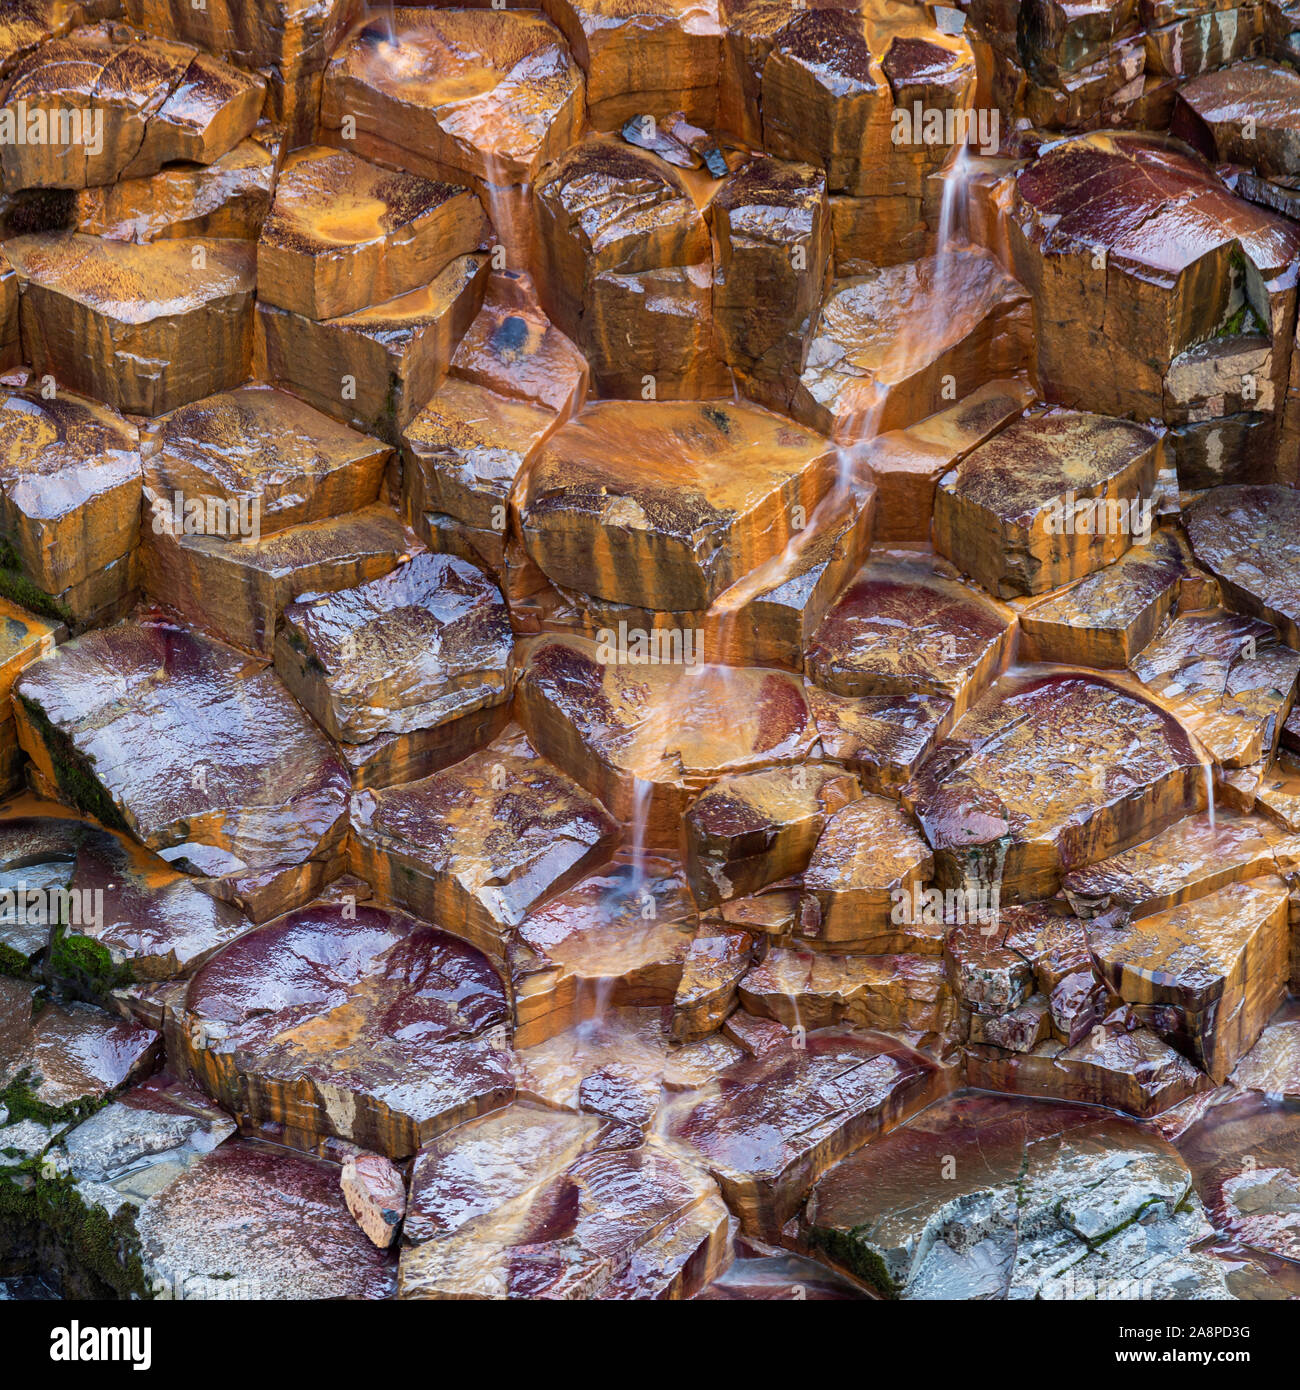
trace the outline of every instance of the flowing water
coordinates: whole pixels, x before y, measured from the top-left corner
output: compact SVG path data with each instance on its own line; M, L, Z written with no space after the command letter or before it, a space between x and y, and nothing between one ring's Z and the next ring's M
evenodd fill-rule
M643 866L647 852L647 828L652 809L654 780L673 764L676 746L689 731L726 728L729 694L737 677L725 659L738 643L738 629L744 607L756 596L794 574L807 548L864 502L864 489L871 484L870 456L891 387L908 376L941 330L950 307L947 296L955 260L963 248L972 164L964 147L953 154L945 175L932 272L932 293L923 299L923 311L907 319L865 392L862 405L836 440L835 468L826 489L802 528L794 531L781 554L728 588L712 605L703 619L711 659L686 668L658 702L648 706L625 751L625 765L631 770L632 790L628 835L633 865ZM1002 854L980 868L971 884L982 902L997 900ZM591 1032L602 1032L609 1003L608 989L599 996ZM801 1033L797 996L789 997L798 1039Z

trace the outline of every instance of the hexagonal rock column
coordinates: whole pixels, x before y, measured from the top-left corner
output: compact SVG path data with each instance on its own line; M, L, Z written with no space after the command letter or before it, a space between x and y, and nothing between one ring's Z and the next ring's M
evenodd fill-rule
M232 649L166 621L149 619L92 632L65 645L27 671L15 695L20 741L51 790L112 826L127 829L177 867L210 880L212 889L263 920L309 899L337 866L346 819L347 776L323 734L293 700L273 672Z
M243 936L208 961L191 980L180 1017L185 1063L211 1094L252 1130L266 1125L292 1145L305 1148L330 1135L397 1158L408 1155L441 1131L507 1101L514 1092L508 1057L488 1036L508 1022L505 991L486 959L472 947L410 917L372 907L325 904L298 910Z

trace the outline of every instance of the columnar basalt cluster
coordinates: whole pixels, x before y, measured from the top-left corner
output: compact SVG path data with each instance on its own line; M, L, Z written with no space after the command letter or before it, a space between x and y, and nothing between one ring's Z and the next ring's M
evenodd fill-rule
M561 0L372 8L351 0L0 0L0 1276L63 1295L216 1298L1247 1298L1295 1296L1300 1080L1300 671L1300 107L1300 16L1275 1Z

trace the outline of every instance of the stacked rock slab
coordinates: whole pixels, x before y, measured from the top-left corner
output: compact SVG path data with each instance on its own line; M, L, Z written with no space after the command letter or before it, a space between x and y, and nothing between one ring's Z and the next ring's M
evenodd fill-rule
M145 590L224 641L268 660L273 650L277 622L286 605L305 592L326 593L386 574L408 555L412 541L395 512L380 502L382 478L391 451L378 439L363 436L277 388L247 387L199 400L154 422L145 433L147 525L141 554Z
M259 355L266 372L336 418L393 441L445 376L453 351L481 303L487 259L480 252L488 225L475 194L462 185L384 169L345 150L311 147L290 154L278 178L275 201L258 240L259 298Z

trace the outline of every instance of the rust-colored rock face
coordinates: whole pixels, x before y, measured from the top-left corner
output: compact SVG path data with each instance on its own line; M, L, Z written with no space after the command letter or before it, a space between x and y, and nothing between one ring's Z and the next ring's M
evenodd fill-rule
M1216 1301L1300 1294L1300 803L1300 5L1287 0L411 0L0 0L0 1298L132 1299Z
M212 879L219 894L244 901L258 917L319 883L338 854L346 813L347 779L328 742L271 672L239 653L167 621L149 621L93 632L53 653L28 672L15 700L21 739L52 788L114 826L125 828L185 872Z
M187 1064L208 1090L251 1128L273 1123L299 1135L332 1135L396 1157L405 1157L446 1128L507 1101L514 1087L507 1058L485 1035L506 1019L505 993L488 961L470 946L402 915L370 907L328 906L299 910L249 933L208 961L189 983L181 1013Z
M248 242L218 239L192 247L173 238L138 246L69 232L18 237L4 244L19 279L25 353L37 373L48 373L124 412L152 417L239 383L247 377L251 350L255 255Z
M524 538L534 562L553 583L619 602L672 611L706 609L733 582L778 555L795 533L794 518L811 514L832 483L834 455L826 440L772 413L734 404L625 404L609 402L591 406L546 444L530 477L521 515Z
M11 72L2 107L14 124L23 123L25 139L6 141L0 165L7 186L77 189L111 183L121 177L150 175L172 160L211 164L251 131L262 106L264 81L186 45L135 37L118 42L106 28L78 30L68 38L40 47L19 61ZM28 107L49 127L35 140Z
M1078 408L1178 424L1179 356L1208 338L1234 338L1258 324L1272 353L1264 371L1255 370L1266 393L1284 389L1291 342L1276 312L1293 294L1292 264L1300 245L1295 225L1233 196L1207 163L1179 143L1117 131L1092 134L1060 142L1022 170L1016 180L1010 224L1016 271L1034 298L1039 321L1038 376L1048 399ZM1213 417L1231 417L1231 409L1220 402L1199 422L1202 436ZM1252 346L1244 336L1219 350Z
M1026 901L1053 895L1064 872L1147 839L1205 799L1202 769L1189 735L1176 719L1139 694L1095 676L1081 673L1004 680L994 687L917 774L904 793L936 853L936 875L944 886L961 887L971 880L998 886L1009 901ZM1064 764L1057 751L1064 744L1072 749Z
M456 257L477 249L488 228L481 208L468 188L384 170L345 152L319 147L294 152L286 161L277 183L275 202L261 230L258 251L259 296L267 302L316 320L336 318L418 288Z

